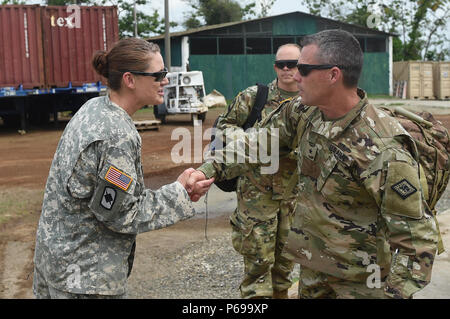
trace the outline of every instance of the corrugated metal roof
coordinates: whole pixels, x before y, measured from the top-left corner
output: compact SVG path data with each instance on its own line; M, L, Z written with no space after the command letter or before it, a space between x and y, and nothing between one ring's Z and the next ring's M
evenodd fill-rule
M388 33L381 31L357 25L321 17L306 13L298 11L272 16L254 19L238 21L219 24L200 27L199 28L184 30L186 31L176 32L170 33L170 37L178 37L185 36L205 31L223 28L235 25L248 23L251 22L255 22L261 20L274 19L272 18L295 14L302 15L322 20L329 21L359 29L376 34L379 34L387 36L398 36L392 33ZM146 40L150 41L164 39L164 34L161 35L147 38Z

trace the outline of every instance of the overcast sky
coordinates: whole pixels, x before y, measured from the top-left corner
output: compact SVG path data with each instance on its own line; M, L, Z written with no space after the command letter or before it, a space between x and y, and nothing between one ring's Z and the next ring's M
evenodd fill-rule
M181 26L184 19L184 14L190 11L190 7L185 1L181 0L169 0L169 17L170 21L179 23L179 27L170 30L172 31L176 31L185 30ZM307 12L306 7L300 5L300 1L296 0L277 0L269 13L269 16L281 14L296 11L300 11ZM141 10L149 13L153 12L153 9L157 9L162 17L164 14L164 0L159 0L155 1L151 1L145 6L140 7ZM241 6L243 7L252 1L247 0L245 1L238 1ZM256 11L259 12L259 7Z

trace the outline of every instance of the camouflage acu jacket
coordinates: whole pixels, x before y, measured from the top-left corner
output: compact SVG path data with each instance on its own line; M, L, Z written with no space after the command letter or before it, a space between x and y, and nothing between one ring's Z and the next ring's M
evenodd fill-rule
M125 293L127 276L132 262L136 234L170 225L180 220L193 216L195 212L187 193L182 185L177 182L165 186L155 191L145 189L141 159L141 139L129 115L106 96L91 99L80 109L68 124L59 143L49 172L37 234L34 262L49 284L57 289L74 293L91 294L118 295Z
M282 199L283 192L296 166L295 161L285 157L280 159L279 170L275 175L260 174L259 168L251 170L239 179L238 186L238 192L245 183L249 183L254 186L258 190L265 193L272 191L272 198L276 200ZM246 121L254 104L257 92L257 86L251 86L238 94L230 105L226 113L220 117L217 123L217 129L222 130L238 127L242 127ZM296 96L298 92L288 92L278 88L277 78L268 85L268 94L267 101L261 113L261 121L264 121L269 115L273 111L279 107L281 102L289 98Z
M425 201L419 179L418 167L414 157L414 149L409 148L410 136L396 120L369 104L364 92L359 90L361 101L343 118L333 121L325 121L318 109L305 121L306 127L297 151L297 159L299 175L297 206L288 241L289 252L302 265L340 278L358 282L367 282L374 269L378 269L385 293L389 297L408 298L429 283L437 245L437 233L435 221ZM298 100L294 100L266 121L266 125L279 130L280 148L291 145L296 133L300 117L305 115L307 109ZM213 162L204 164L200 168L207 177L222 175L221 170L227 167ZM241 132L240 136L248 146L254 136ZM247 169L245 165L240 165L241 172Z

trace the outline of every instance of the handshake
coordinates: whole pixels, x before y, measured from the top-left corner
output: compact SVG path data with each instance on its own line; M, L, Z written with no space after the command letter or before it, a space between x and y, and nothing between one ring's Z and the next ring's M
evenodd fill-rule
M209 189L211 185L214 181L215 178L207 179L203 172L196 170L193 168L187 168L176 180L181 183L188 193L191 201L195 202L199 200Z

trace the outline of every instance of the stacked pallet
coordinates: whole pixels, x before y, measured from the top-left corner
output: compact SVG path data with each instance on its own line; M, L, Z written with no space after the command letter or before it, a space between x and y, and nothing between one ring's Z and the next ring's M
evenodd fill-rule
M158 130L161 123L161 121L157 120L144 120L142 121L134 121L135 126L138 131L151 130Z

